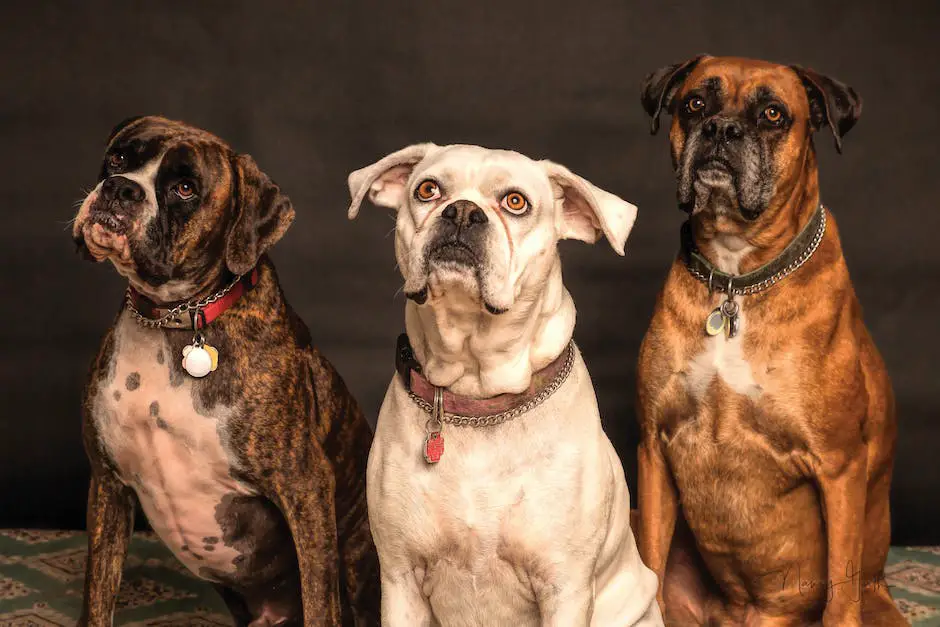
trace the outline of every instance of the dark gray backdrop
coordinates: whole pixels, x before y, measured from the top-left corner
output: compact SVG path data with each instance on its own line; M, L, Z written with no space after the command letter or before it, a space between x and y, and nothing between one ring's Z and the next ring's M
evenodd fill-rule
M851 271L872 331L894 377L900 412L900 434L893 495L895 543L938 542L940 407L931 366L940 346L937 330L940 208L936 204L936 165L940 92L934 36L940 29L937 4L869 0L838 4L798 0L769 3L696 2L639 4L620 0L589 2L345 2L103 3L6 3L0 43L0 166L0 252L3 305L0 309L0 525L83 526L87 468L80 442L79 395L89 363L122 298L123 284L109 266L84 263L73 253L67 222L84 186L93 185L106 133L129 114L160 113L206 127L256 159L289 193L297 209L297 221L273 254L289 298L373 420L392 372L392 347L404 319L387 212L367 206L356 223L346 222L346 173L406 144L421 141L481 143L554 159L641 207L624 259L604 245L562 244L565 278L578 306L577 338L593 375L606 427L635 486L634 372L637 349L675 247L682 216L675 205L665 134L651 137L637 97L646 73L699 52L761 57L811 66L853 85L865 99L864 114L838 158L828 136L819 138L823 196L838 218Z

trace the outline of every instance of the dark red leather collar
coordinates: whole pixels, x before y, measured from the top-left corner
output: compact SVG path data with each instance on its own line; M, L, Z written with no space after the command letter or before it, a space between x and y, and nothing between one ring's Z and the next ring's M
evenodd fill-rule
M165 323L160 324L161 328L196 330L204 328L234 304L242 296L253 288L259 281L258 269L256 268L244 275L234 284L230 290L216 300L201 307L182 310L168 319ZM169 307L159 307L151 300L129 285L127 294L129 301L138 312L145 318L152 320L158 320L164 317L180 305Z
M571 347L567 346L561 354L547 366L534 373L528 390L521 393L506 393L487 398L474 398L458 395L446 389L443 390L444 412L464 416L486 416L509 411L524 404L536 396L552 382L564 367ZM430 404L433 403L435 386L426 379L421 372L421 367L415 357L407 334L403 333L398 338L396 354L396 369L401 378L405 388Z

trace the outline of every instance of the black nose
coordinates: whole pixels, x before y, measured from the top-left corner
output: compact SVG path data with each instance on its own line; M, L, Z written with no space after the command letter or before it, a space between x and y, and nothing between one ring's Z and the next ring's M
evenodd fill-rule
M445 207L442 213L442 218L454 223L459 227L466 228L487 223L488 219L485 213L479 206L472 202L467 200L458 200Z
M103 199L109 202L116 200L123 203L138 202L143 201L146 195L144 189L136 182L128 178L121 176L113 176L106 179L102 185L100 193Z
M709 138L728 142L736 140L742 137L743 131L741 124L737 121L732 119L716 117L713 117L706 120L702 128L703 134Z

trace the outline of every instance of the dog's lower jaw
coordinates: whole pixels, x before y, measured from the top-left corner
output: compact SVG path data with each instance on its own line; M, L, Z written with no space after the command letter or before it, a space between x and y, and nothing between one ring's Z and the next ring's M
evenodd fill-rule
M693 193L691 215L697 215L703 213L708 213L717 216L733 215L738 209L739 205L736 191L732 183L714 184L697 178L692 185Z
M742 174L732 169L726 162L695 164L695 151L689 149L694 140L690 140L690 144L680 157L680 165L676 172L678 184L677 189L677 200L680 209L692 215L708 212L718 216L739 216L748 222L753 222L762 214L761 209L750 206L745 200L747 194L742 193Z
M120 264L125 265L131 262L131 253L127 233L116 233L109 230L100 224L85 222L81 227L81 237L79 238L95 261L99 262L111 259Z
M449 261L427 263L417 279L406 280L403 291L406 297L418 305L426 305L429 300L436 300L448 295L462 292L466 298L458 298L462 302L473 303L472 308L478 307L492 315L500 315L507 312L512 307L513 295L512 286L507 285L500 289L490 289L492 279L485 270Z
M417 291L405 293L406 298L413 301L418 305L422 305L426 303L428 299L428 287L426 286ZM493 315L500 315L507 312L510 308L503 308L495 306L484 300L483 304L486 311Z

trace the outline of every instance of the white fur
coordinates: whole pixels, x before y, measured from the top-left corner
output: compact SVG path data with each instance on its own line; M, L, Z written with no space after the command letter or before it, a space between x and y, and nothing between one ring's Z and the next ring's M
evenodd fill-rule
M756 383L751 367L744 355L743 344L746 328L744 303L739 297L738 332L734 338L728 338L725 332L705 338L705 349L688 362L684 371L686 387L698 401L702 399L716 376L725 382L733 391L754 399L758 398L762 391L761 386ZM733 235L719 235L714 239L710 257L715 266L724 273L735 275L740 273L740 262L755 249L743 239Z
M544 404L509 422L490 428L444 427L444 458L432 467L421 456L428 417L410 398L397 375L393 378L381 409L368 466L367 485L370 522L381 564L383 625L393 627L510 625L514 626L663 625L656 600L657 577L641 563L629 523L629 496L620 460L603 431L590 378L579 352L568 379ZM562 236L594 241L602 231L621 250L635 215L627 204L554 164L537 163L515 153L463 146L441 148L427 144L402 150L350 176L353 216L365 195L398 209L396 253L408 292L429 284L428 303L406 305L406 327L424 372L431 382L460 394L482 397L528 389L533 373L559 356L572 336L575 307L563 283L556 243ZM450 267L432 267L427 275L420 260L429 226L447 204L459 198L470 199L489 213L488 267L481 271L482 279ZM531 219L501 222L497 207L501 191L507 184L523 192L533 206ZM430 176L442 182L447 196L436 203L418 204L412 200L414 186ZM506 305L506 313L491 315L481 301Z
M733 391L755 400L761 395L762 390L755 380L751 367L744 354L743 345L746 329L746 323L743 305L739 300L739 332L732 338L728 338L724 332L712 337L706 337L704 350L689 361L685 369L685 385L696 400L703 399L716 376L726 383Z
M178 558L195 574L206 578L204 567L220 573L235 572L233 561L240 553L222 543L223 531L216 519L216 507L226 494L254 495L254 491L232 477L231 460L235 459L226 442L226 427L233 408L216 408L211 412L199 413L194 405L191 379L185 376L175 388L169 380L170 360L178 360L182 356L173 354L160 333L137 325L125 310L115 328L113 374L97 388L93 411L98 433L123 482L134 489L151 526ZM126 380L131 373L139 374L139 387L129 391ZM210 551L205 549L207 536L219 538ZM151 406L155 401L158 406L156 416L152 415ZM164 364L158 363L157 352L162 352ZM165 428L158 427L158 419L165 424Z
M165 152L163 152L143 165L135 171L131 171L119 174L118 176L122 176L139 184L145 192L146 198L145 210L141 214L140 221L144 229L155 218L158 210L158 203L156 197L156 177Z
M718 235L713 241L713 245L712 250L714 254L713 262L717 269L727 274L735 275L740 273L740 264L743 259L755 249L742 238L732 235Z

